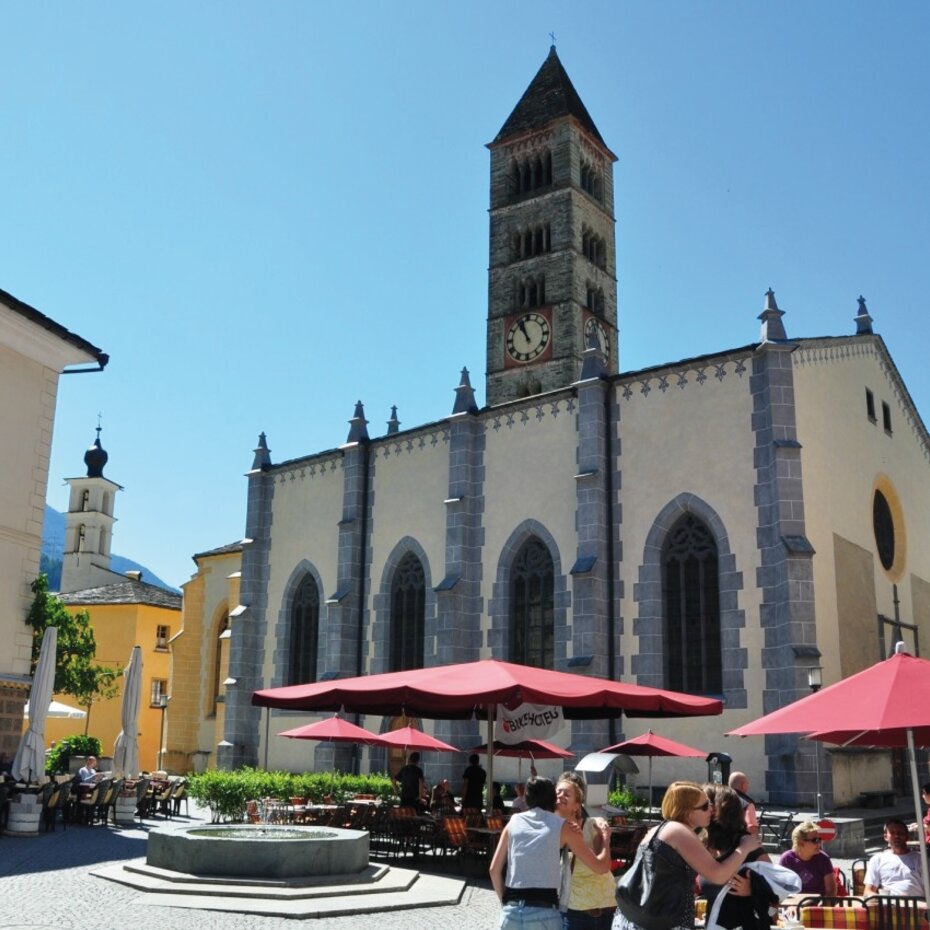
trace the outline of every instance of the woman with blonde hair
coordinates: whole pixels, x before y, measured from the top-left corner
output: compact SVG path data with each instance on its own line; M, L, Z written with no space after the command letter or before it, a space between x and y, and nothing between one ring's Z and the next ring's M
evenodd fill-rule
M699 784L688 781L676 781L669 786L662 801L661 812L664 821L647 833L636 855L643 856L651 849L654 856L661 857L676 870L675 882L680 884L681 913L668 914L668 927L693 928L695 916L693 888L696 874L700 874L715 884L723 886L729 883L750 854L760 847L759 837L749 834L742 837L732 853L719 861L709 854L697 832L706 830L711 820L711 802ZM637 930L637 926L618 909L613 922L614 930Z
M801 893L814 894L834 897L837 893L836 879L832 859L822 850L819 824L812 821L804 821L792 831L792 849L780 855L779 864L792 870L800 876L802 882Z
M610 872L595 872L568 851L563 860L563 882L560 897L560 907L564 914L563 930L610 930L615 912L615 881ZM590 817L584 807L587 788L584 778L576 772L564 772L556 783L556 813L569 822L577 825L587 846L597 855L605 846L604 836L609 827L603 819Z

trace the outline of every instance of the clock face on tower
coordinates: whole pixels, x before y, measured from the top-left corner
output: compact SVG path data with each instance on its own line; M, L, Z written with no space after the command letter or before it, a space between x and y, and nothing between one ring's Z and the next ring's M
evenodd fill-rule
M550 325L545 316L535 312L528 312L516 318L511 325L507 333L506 348L509 357L519 363L528 363L534 361L546 350L550 340Z
M605 359L609 358L609 350L610 348L609 339L605 326L596 318L591 316L585 321L584 334L585 349L587 348L593 335L601 352Z

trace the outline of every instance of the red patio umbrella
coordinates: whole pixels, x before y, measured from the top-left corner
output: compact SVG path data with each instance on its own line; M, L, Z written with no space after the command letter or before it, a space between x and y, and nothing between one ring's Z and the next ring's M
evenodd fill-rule
M894 655L864 670L732 731L728 735L744 736L787 733L802 733L820 741L844 744L907 747L909 759L916 821L919 829L922 873L925 894L930 908L930 882L914 745L930 745L930 662L910 655L904 651L904 643L898 642Z
M504 743L496 739L492 744L492 749L494 756L537 759L544 759L569 758L575 755L571 751L564 749L544 740L527 739L513 744ZM485 743L470 750L471 753L487 754L489 746Z
M378 735L338 717L335 716L304 726L280 732L279 736L298 739L311 739L323 741L358 742L369 744L379 742Z
M706 753L701 750L656 734L650 729L646 733L602 750L603 753L648 757L649 761L648 765L649 805L652 806L652 758L657 756L686 757L705 757Z
M377 736L377 744L392 747L401 747L407 750L431 750L449 752L459 752L457 748L432 736L412 726L407 726Z
M513 706L523 703L558 705L568 719L599 719L622 716L684 716L717 715L722 712L722 701L593 677L526 666L492 659L342 679L333 679L310 684L254 691L252 705L315 711L341 709L356 713L387 715L404 714L434 719L467 719L473 716L488 720L488 741L493 742L493 724L498 703ZM489 757L489 781L493 781L493 755Z

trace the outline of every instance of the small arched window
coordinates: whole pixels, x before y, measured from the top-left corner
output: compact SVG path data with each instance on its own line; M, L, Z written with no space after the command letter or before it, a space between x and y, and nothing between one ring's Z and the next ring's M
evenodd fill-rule
M317 586L313 578L308 575L301 582L295 593L291 608L290 638L288 684L301 684L316 681L318 653L320 600Z
M78 527L77 546L77 552L84 552L86 548L86 526L82 524Z
M668 533L663 549L663 595L665 619L664 640L665 686L670 689L697 694L722 694L722 657L719 588L718 552L716 543L708 528L692 514L686 514L678 520Z
M511 661L540 668L552 669L554 661L554 568L551 556L546 546L535 536L523 543L513 563L510 588L511 622L510 657Z
M425 614L425 573L419 558L409 551L402 559L394 573L391 586L391 670L395 671L422 668L424 663Z
M89 489L83 489L81 497L80 512L86 512L89 508L89 500L90 494Z

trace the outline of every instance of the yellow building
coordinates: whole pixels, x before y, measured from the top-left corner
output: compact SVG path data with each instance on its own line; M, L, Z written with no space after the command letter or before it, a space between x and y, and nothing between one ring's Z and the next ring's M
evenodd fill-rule
M180 628L181 595L143 581L139 571L122 575L110 570L110 546L116 493L122 488L102 475L108 456L100 445L99 428L97 439L85 455L86 476L68 479L71 488L63 562L60 598L71 611L88 610L97 645L96 662L119 670L127 666L133 646L140 645L143 659L142 695L139 712L139 765L144 771L167 767L167 757L161 760L163 726L167 726L172 707L169 703L170 641ZM49 719L45 735L48 742L85 731L101 740L103 756L111 755L121 726L121 690L115 697L93 704L89 720ZM75 703L71 695L55 695L63 703Z
M121 582L59 595L71 612L84 609L89 612L97 646L96 659L101 664L122 670L128 663L134 645L142 647L143 674L138 727L140 768L145 771L163 768L158 759L163 713L166 725L173 706L161 707L162 696L169 696L170 640L180 627L181 597L162 588L128 577ZM101 740L103 756L112 756L116 738L121 729L121 691L115 697L93 704L89 721L72 719L49 719L46 728L47 742L85 731ZM62 694L54 697L61 702L74 704L74 697Z
M78 371L101 371L109 358L99 349L9 293L0 290L0 432L5 437L3 476L0 486L0 672L0 769L12 762L23 725L23 711L29 689L32 634L25 621L32 598L29 586L38 574L52 430L60 374Z
M168 721L168 747L167 766L173 769L199 771L216 766L216 747L223 740L225 697L226 688L235 684L229 678L230 613L239 602L239 586L242 543L235 543L193 556L198 571L183 587L183 609L180 632L171 643L172 675L172 698Z

